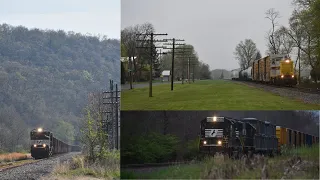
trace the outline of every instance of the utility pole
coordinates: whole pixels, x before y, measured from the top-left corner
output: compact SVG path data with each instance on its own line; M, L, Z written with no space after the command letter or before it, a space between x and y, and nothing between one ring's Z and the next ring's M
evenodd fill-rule
M138 39L135 41L149 41L150 43L150 47L135 47L138 48L150 48L150 60L149 64L150 66L150 70L149 87L149 97L152 97L152 87L153 73L152 69L154 57L153 48L162 48L164 47L159 47L153 46L154 44L152 43L157 42L167 42L167 40L154 40L154 36L165 36L169 34L161 34L151 33L147 33L145 34L135 34L138 36L144 35L146 36L150 36L150 40L142 40Z
M188 80L189 85L190 83L190 69L191 61L190 63L191 59L195 58L194 57L193 55L190 51L188 54L190 55L185 55L186 52L185 49L193 49L191 48L184 48L184 50L182 52L182 56L179 58L182 58L182 67L183 69L182 74L183 72L182 77L183 75L182 79L183 77L182 82L183 85L184 83L184 72L185 72L184 70L185 64L183 60L187 59L185 60L187 60L186 66L187 64L187 73L186 71L187 75L186 76Z
M172 48L163 48L166 49L171 49L172 51L172 60L171 75L171 91L173 91L174 74L174 61L175 49L186 49L184 48L177 48L174 46L179 45L186 45L184 44L179 44L175 42L180 41L185 41L181 39L177 39L173 38L174 39L167 39L165 40L172 41L172 44L165 44L168 45L172 45Z

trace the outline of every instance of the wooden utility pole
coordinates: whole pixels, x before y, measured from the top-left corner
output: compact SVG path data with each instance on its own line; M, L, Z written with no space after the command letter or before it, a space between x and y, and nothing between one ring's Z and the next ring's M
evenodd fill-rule
M139 36L143 35L150 36L150 39L148 40L143 40L137 39L137 41L149 41L150 43L150 47L135 47L138 48L150 48L150 60L149 64L150 66L150 70L149 87L149 97L152 97L152 87L153 73L152 69L154 57L153 48L164 48L162 47L158 47L154 46L154 43L157 42L168 42L165 40L154 40L154 36L165 36L168 34L161 34L151 33L147 33L145 34L137 34L135 35Z
M166 49L171 49L172 51L172 60L171 75L171 91L173 91L174 75L174 61L175 53L175 49L186 49L184 48L177 48L174 46L179 45L186 45L184 44L179 44L175 42L179 41L183 41L185 40L178 39L172 38L174 39L167 39L165 40L172 41L172 43L170 44L165 44L168 45L172 45L172 48L163 48Z

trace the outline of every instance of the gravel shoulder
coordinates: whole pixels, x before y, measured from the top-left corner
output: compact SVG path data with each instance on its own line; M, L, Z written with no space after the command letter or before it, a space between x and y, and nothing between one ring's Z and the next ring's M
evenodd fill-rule
M80 153L76 152L60 155L39 161L35 163L23 165L24 166L17 167L0 172L0 179L3 180L30 180L41 179L48 175L51 173L55 165L59 163L59 162L63 162L68 160Z
M312 104L320 104L320 94L314 94L296 91L285 88L269 86L261 84L250 83L242 82L236 81L238 82L233 81L236 83L241 84L252 87L267 91L277 95L290 98L299 100L305 103Z

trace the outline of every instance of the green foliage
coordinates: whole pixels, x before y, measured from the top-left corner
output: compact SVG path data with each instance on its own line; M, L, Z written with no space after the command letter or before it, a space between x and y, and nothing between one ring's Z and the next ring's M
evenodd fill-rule
M61 120L56 124L55 131L55 136L59 139L71 144L73 144L73 142L75 139L75 130L74 126L70 123L63 120Z
M186 145L184 145L185 150L186 148L186 152L184 156L184 159L192 159L196 158L199 154L199 145L200 139L198 136L198 138L187 142Z
M154 133L144 135L140 136L131 138L126 140L122 140L121 143L125 143L125 146L122 146L121 151L121 164L130 164L147 163L166 162L175 159L177 149L178 141L178 137L171 135L165 135Z

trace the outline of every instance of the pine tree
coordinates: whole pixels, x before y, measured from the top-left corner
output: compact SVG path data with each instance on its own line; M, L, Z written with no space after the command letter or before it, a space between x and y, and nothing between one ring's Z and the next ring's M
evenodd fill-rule
M220 77L220 79L224 79L223 70Z

